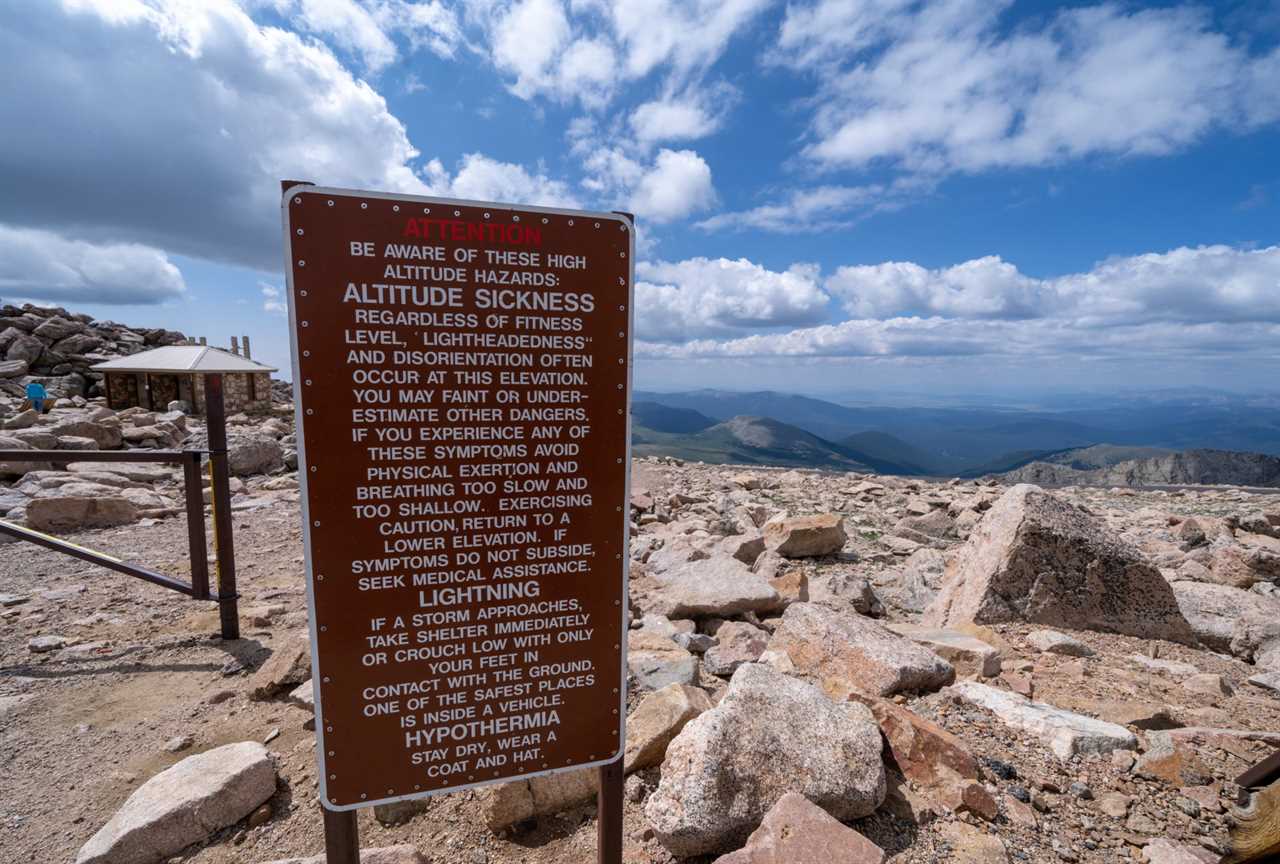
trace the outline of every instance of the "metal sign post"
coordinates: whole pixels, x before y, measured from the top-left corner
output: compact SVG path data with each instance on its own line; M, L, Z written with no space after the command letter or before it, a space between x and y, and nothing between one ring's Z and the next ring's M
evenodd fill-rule
M629 215L536 208L285 184L283 207L322 805L340 811L587 767L600 768L601 861L620 860L629 510L629 416L634 232ZM331 863L354 861L355 823L325 813Z

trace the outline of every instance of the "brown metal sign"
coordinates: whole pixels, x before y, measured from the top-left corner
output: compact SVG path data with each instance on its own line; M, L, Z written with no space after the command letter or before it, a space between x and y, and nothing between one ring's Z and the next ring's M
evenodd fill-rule
M283 209L322 802L340 810L609 762L621 751L624 716L633 230L625 216L394 195L298 185L284 192Z

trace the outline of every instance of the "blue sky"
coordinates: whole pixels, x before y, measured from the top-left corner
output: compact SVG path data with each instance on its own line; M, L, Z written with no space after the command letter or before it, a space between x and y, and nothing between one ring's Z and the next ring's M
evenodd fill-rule
M287 367L277 203L279 179L523 203L633 210L639 218L637 385L655 389L774 387L816 394L881 390L1004 394L1181 386L1277 390L1280 356L1280 3L1251 0L1218 4L879 0L514 0L202 0L19 0L0 9L0 298L58 303L128 323L176 328L224 344L232 334L250 334L257 356Z

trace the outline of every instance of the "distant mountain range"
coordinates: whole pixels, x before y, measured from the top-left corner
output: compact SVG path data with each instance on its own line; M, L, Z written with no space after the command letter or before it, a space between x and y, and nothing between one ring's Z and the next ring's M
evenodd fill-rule
M1078 485L1133 486L1220 484L1263 487L1280 487L1280 457L1246 452L1199 449L1177 452L1157 451L1149 455L1090 465L1090 456L1099 451L1139 451L1152 448L1117 448L1096 447L1064 453L1030 463L1000 476L1008 483L1026 482L1044 486Z
M737 393L715 389L678 393L636 392L633 408L633 447L637 454L664 454L710 462L837 468L895 474L974 477L992 474L1038 474L1046 484L1082 472L1117 478L1130 471L1139 483L1225 482L1252 485L1280 485L1280 478L1267 482L1270 463L1254 456L1280 456L1280 401L1274 397L1248 397L1197 392L1121 400L1101 399L1097 406L1048 411L1010 408L854 406L772 391ZM1160 479L1213 476L1241 479ZM1061 482L1096 482L1089 478Z

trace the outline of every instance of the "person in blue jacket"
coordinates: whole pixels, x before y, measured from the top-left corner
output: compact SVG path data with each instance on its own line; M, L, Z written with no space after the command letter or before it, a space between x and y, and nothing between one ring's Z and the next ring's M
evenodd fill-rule
M26 397L31 403L33 409L39 414L43 414L45 410L44 406L48 398L48 395L44 385L38 382L32 382L27 384L25 393Z

